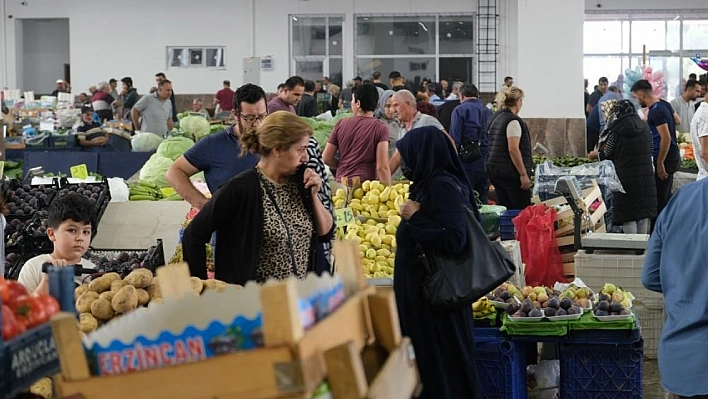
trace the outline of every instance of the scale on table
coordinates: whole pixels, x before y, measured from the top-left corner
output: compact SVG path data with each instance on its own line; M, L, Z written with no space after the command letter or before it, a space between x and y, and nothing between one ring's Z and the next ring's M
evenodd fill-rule
M574 244L575 250L583 249L587 253L591 253L595 250L617 250L634 251L638 254L642 254L646 250L648 243L649 235L643 234L628 234L596 233L589 231L583 235L582 228L584 210L580 209L577 202L581 200L582 189L577 179L573 176L563 176L556 181L555 192L564 196L573 211L574 217Z

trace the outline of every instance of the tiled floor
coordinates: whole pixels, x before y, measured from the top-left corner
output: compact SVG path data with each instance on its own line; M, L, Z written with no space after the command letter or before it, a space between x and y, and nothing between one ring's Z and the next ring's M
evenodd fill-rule
M664 399L666 394L665 390L662 388L660 378L657 361L645 359L643 367L643 399Z

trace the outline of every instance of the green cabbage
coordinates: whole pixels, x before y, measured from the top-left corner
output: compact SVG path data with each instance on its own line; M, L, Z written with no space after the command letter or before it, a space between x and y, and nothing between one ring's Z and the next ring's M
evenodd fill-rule
M209 121L203 117L199 116L186 116L179 121L180 130L181 130L186 134L198 140L205 136L209 134L211 130Z
M166 172L173 163L173 160L162 156L156 153L151 156L140 171L139 176L140 180L144 180L152 183L162 188L170 187L170 185L166 179Z
M157 149L156 154L170 159L174 161L186 152L190 148L195 144L191 139L183 137L175 136L176 137L171 137L165 140L159 145Z
M151 133L143 132L134 134L136 135L132 137L131 142L132 149L137 152L150 152L156 150L163 139L159 136L155 134Z

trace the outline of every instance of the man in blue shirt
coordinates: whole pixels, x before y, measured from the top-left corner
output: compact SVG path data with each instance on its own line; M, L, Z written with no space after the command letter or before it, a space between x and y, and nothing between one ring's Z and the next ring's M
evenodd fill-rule
M209 200L191 184L190 177L203 170L208 188L212 194L224 183L241 172L253 168L258 161L257 156L250 154L240 157L241 147L239 137L243 131L257 127L267 115L266 95L261 87L251 84L247 84L238 88L235 93L232 113L237 120L236 126L229 127L225 131L213 134L199 141L182 156L177 159L167 172L166 178L179 195L199 210Z
M671 199L658 219L653 233L650 239L642 274L642 283L647 289L664 294L666 320L662 330L659 344L658 363L663 387L669 392L671 398L708 398L708 379L699 377L708 369L708 352L703 347L708 336L708 298L703 287L708 286L708 274L704 265L708 257L708 246L699 244L708 233L708 223L704 217L708 212L708 178L681 188ZM692 240L687 237L697 238Z
M478 98L479 92L474 84L464 84L460 89L460 95L461 103L452 112L450 128L450 135L460 151L462 161L472 188L479 194L479 200L486 205L489 186L488 176L485 171L485 161L489 151L487 127L491 112ZM475 160L465 157L465 149L479 147L479 158Z
M652 153L655 169L655 176L657 191L657 215L661 212L668 202L673 182L673 175L678 169L680 165L680 154L676 139L675 122L678 118L670 104L654 95L652 85L646 80L638 80L630 90L641 106L649 108L647 122L651 128L653 142Z

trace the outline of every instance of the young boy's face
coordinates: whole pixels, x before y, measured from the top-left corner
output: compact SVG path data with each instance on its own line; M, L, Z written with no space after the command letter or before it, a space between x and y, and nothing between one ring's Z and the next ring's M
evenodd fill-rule
M66 220L60 224L58 228L48 228L47 233L54 246L54 254L61 259L78 262L88 249L92 235L92 231L91 224L85 224L82 222L78 222L71 220Z

